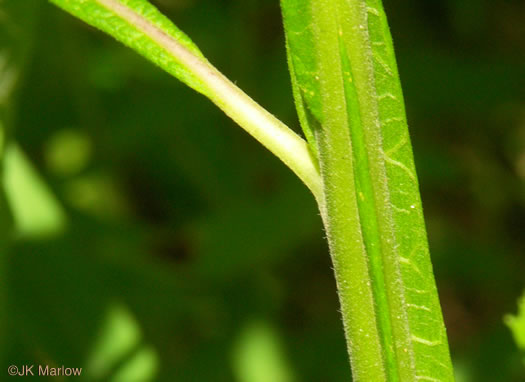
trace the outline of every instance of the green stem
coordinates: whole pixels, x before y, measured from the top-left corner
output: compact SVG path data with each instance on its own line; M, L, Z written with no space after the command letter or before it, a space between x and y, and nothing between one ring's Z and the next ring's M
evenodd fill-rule
M335 271L352 368L355 381L453 381L448 347L429 259L416 177L407 132L401 93L390 36L381 2L377 0L317 0L309 2L310 26L315 46L315 72L320 100L315 105L320 105L320 122L314 130L323 184L324 203L322 210ZM393 159L395 154L403 159Z
M352 144L346 110L344 87L341 74L343 70L340 52L329 48L339 45L338 39L339 33L337 19L333 17L338 14L336 2L329 0L322 0L311 4L314 24L322 33L325 39L325 44L317 47L317 61L319 65L319 78L323 109L323 125L316 133L325 198L325 226L333 260L341 307L354 378L357 381L386 381L379 327L376 322L376 316L374 298L370 277L368 259L361 227L357 196L355 192L357 179L355 175Z

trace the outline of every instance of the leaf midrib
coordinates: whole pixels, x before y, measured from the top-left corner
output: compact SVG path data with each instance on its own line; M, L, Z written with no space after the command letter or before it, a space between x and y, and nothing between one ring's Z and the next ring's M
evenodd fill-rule
M146 1L118 0L50 0L78 17L115 37L184 82L195 90L206 96L244 129L292 169L312 192L318 201L322 200L321 182L318 170L305 141L270 113L260 106L208 62L193 43L154 7ZM120 27L115 27L117 19L121 23Z

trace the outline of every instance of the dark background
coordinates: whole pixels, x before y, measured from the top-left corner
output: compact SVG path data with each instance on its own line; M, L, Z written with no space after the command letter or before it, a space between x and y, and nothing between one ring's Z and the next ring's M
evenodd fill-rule
M159 381L237 381L242 382L349 381L350 374L330 259L314 199L290 171L209 102L128 49L44 1L14 0L25 7L10 9L8 0L0 17L0 58L15 57L0 64L4 89L9 65L23 75L7 100L0 97L1 117L9 132L4 174L7 201L1 210L3 226L1 280L2 344L4 360L0 380L7 379L6 366L30 364L84 368L84 380L136 382ZM525 1L466 0L385 0L396 48L423 199L433 262L458 382L525 381L525 368L502 316L516 311L516 301L525 286ZM153 2L189 35L213 63L248 94L298 132L287 67L278 0L158 0ZM26 157L14 148L16 141Z

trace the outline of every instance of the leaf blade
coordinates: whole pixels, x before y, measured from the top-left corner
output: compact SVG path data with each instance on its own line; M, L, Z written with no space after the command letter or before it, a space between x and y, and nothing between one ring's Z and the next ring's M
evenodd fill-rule
M195 90L201 93L205 92L202 82L177 57L167 56L165 47L156 42L158 38L170 38L178 43L181 51L185 50L196 58L206 61L203 54L187 35L174 26L166 17L147 1L139 0L50 0L56 5L75 16L92 25L106 33L111 35L119 41L133 49Z
M454 380L445 329L431 265L418 183L406 118L403 98L392 41L385 14L380 0L367 0L366 7L370 43L376 88L375 94L382 138L382 149L378 155L383 157L387 186L380 198L388 196L389 202L385 207L391 217L392 231L397 246L385 263L389 262L392 269L398 268L403 287L397 291L393 287L390 300L395 309L403 301L397 298L398 293L403 296L405 312L394 309L393 315L406 314L405 328L397 328L399 337L403 336L402 331L409 330L403 341L413 353L412 363L416 379L428 376L441 380ZM398 349L398 357L404 357L404 346ZM427 356L430 347L433 358ZM394 280L388 284L394 285Z

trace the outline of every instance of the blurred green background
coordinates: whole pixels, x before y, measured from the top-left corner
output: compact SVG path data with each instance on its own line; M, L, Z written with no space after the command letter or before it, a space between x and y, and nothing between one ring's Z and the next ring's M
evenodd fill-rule
M228 381L249 382L350 381L350 374L329 255L315 203L303 185L283 165L205 99L126 48L42 0L4 0L0 2L0 115L3 194L0 205L0 345L2 360L0 380L8 380L6 366L30 364L84 368L80 380L123 382L174 381ZM458 382L525 381L525 367L502 316L516 310L516 300L525 286L525 3L521 0L385 0L397 52L429 234L430 246ZM158 0L152 1L195 41L210 61L262 105L299 132L288 75L278 0Z

